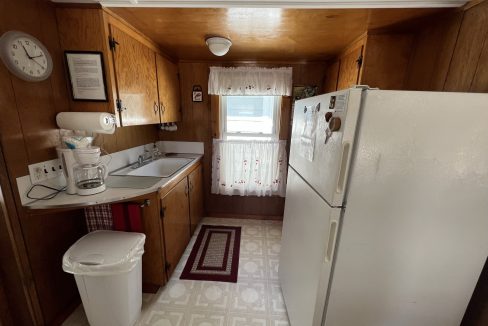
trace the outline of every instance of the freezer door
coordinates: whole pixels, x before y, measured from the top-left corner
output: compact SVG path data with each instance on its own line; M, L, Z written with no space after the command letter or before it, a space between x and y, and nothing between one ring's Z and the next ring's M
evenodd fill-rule
M488 255L488 94L473 94L387 91L369 91L365 96L356 145L356 155L352 164L346 208L343 217L326 316L326 326L459 326Z
M361 100L362 89L352 89L309 98L295 102L290 152L290 164L332 207L342 206L348 174L349 165ZM329 138L327 135L329 126L338 129L331 132Z
M330 271L334 253L335 242L341 210L340 208L331 208L293 169L289 168L281 250L280 256L279 275L283 294L291 326L309 326L321 324L325 303Z

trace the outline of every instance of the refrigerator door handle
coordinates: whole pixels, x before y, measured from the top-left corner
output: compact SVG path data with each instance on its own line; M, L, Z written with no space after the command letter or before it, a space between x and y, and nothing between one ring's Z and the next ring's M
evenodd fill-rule
M350 150L350 146L351 147L349 142L344 142L342 148L342 154L340 167L337 185L336 190L337 193L342 193L344 190L344 186L348 164Z
M338 221L336 220L331 220L330 224L328 241L325 258L325 262L328 263L332 261L335 249L336 240L338 227Z

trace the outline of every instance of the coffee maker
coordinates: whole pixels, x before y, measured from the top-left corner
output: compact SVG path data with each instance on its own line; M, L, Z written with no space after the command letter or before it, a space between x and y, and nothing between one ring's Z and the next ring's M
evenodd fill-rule
M74 166L73 171L74 182L76 189L76 193L79 195L91 195L105 191L106 187L105 181L108 174L108 168L104 163L100 161L100 157L101 151L99 147L89 147L87 148L78 148L73 150L77 164Z

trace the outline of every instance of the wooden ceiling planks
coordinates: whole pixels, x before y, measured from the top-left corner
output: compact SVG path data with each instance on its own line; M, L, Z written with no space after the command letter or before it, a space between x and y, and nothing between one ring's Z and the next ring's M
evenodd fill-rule
M225 56L225 60L286 61L310 61L323 60L338 53L348 44L368 30L382 28L439 12L446 9L433 8L379 9L315 9L241 8L111 8L109 10L127 21L157 43L171 55L181 60L216 60L217 58L210 53L205 44L205 38L216 35L231 38L233 45L229 53Z

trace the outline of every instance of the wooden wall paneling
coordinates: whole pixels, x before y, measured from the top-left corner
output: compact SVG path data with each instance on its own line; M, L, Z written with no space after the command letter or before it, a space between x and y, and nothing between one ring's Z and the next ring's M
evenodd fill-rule
M184 178L169 192L161 199L161 205L164 213L163 222L165 245L166 260L169 265L168 269L166 270L168 279L170 278L190 239L190 220L189 216L188 187L187 178Z
M7 291L6 295L9 302L11 314L18 325L30 325L42 323L42 315L40 307L37 300L37 295L30 268L24 241L15 205L14 198L7 172L5 160L1 146L0 147L0 256L0 269L3 275L4 283L4 287Z
M325 77L323 91L325 93L333 92L337 90L338 81L340 68L340 60L336 60L328 66L325 73Z
M363 55L362 77L358 83L382 89L394 90L403 89L407 73L408 66L410 61L413 38L413 34L383 34L379 35L368 35L367 42L367 50Z
M174 122L182 120L181 118L180 88L177 65L157 53L156 58L158 89L158 90L161 113L161 122Z
M73 276L62 271L62 257L69 247L86 233L86 228L83 210L76 210L67 212L54 212L43 215L21 215L21 223L30 263L45 324L51 324L59 319L73 304L79 302L79 294Z
M446 14L441 17L434 20L415 34L413 43L414 43L405 84L405 89L412 90L439 91L443 90L459 31L464 12L458 11Z
M292 113L292 98L288 96L283 96L285 97L281 97L281 104L279 138L281 140L289 140L291 133L291 125L290 123L292 119L291 115Z
M461 25L455 49L453 55L445 85L443 90L450 91L469 91L471 87L476 71L477 66L483 49L484 44L487 38L488 28L488 2L484 2L466 11Z
M10 310L11 309L6 294L2 273L0 273L0 325L6 325L4 326L14 325Z
M470 91L477 92L488 92L488 38L485 40L483 49L478 62L476 70L470 89Z
M156 73L156 55L154 51L138 41L134 38L117 27L110 25L110 34L118 43L114 51L112 51L119 99L122 101L122 107L125 108L121 113L121 124L124 126L147 124L155 124L160 122L158 106L157 78Z
M221 136L221 131L220 110L220 96L216 95L209 95L210 99L211 109L211 122L212 138L215 139L219 139Z

